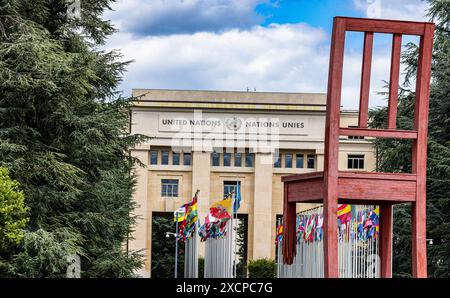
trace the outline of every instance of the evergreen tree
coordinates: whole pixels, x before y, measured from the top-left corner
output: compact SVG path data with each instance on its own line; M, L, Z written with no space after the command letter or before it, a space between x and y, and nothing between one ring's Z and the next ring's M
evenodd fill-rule
M19 244L24 236L23 228L24 228L28 220L27 216L27 209L24 203L24 196L23 192L19 190L19 182L11 180L8 174L8 170L4 167L0 167L0 270L3 270L3 260L8 258L13 247Z
M430 93L429 128L427 176L427 238L433 240L433 244L428 246L428 267L429 275L433 277L450 277L450 100L450 1L429 0L430 6L429 15L436 24ZM411 210L410 206L401 205L394 208L394 249L393 268L395 276L411 276ZM411 90L410 78L414 78L416 73L418 53L417 45L409 43L401 61L406 65L406 78L400 93L399 99L397 125L398 129L412 129L413 125L414 103L414 90ZM403 140L376 140L376 145L378 152L378 167L379 171L394 172L398 171L411 172L411 142ZM387 108L378 108L371 111L372 127L386 127Z
M167 214L153 215L152 224L152 267L151 276L158 278L174 278L175 255L175 239L173 235L166 236L166 232L175 233L176 227L176 223L174 222L172 213L165 213ZM184 258L185 254L184 250L185 244L178 242L177 276L182 278L184 275Z
M8 261L8 271L1 274L9 276L64 277L67 265L64 256L75 253L81 255L82 277L131 277L133 270L141 265L141 258L137 253L124 251L124 246L135 218L128 216L134 207L132 193L135 180L130 171L135 161L129 157L128 150L145 138L138 135L130 135L128 125L129 121L128 108L131 101L121 97L116 88L127 63L119 61L121 57L116 51L104 52L100 48L114 29L108 21L102 20L101 16L109 7L110 0L81 0L81 16L73 19L68 12L68 0L0 0L0 165L8 168L11 176L21 184L29 209L30 221L21 247Z

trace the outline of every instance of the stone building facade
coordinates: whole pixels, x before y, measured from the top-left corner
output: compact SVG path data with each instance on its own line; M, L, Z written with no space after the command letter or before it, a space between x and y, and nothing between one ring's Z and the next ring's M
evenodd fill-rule
M145 265L140 274L149 278L151 269L152 217L155 213L172 212L192 198L196 190L200 190L198 203L199 217L202 221L209 211L209 206L223 197L225 192L233 189L238 182L241 186L242 203L238 213L247 219L247 259L274 258L275 254L276 217L282 215L283 188L280 177L287 174L312 172L323 169L326 94L312 93L244 92L135 89L132 96L138 97L131 110L131 132L144 134L151 137L149 141L131 150L131 154L140 159L145 166L136 168L138 182L134 196L138 206L135 212L140 218L128 247L134 250L144 249L145 255ZM341 137L340 143L339 164L341 169L375 171L375 150L369 139ZM341 110L341 127L356 126L358 119L357 111ZM302 209L312 207L304 205L297 208ZM204 249L200 243L200 256Z

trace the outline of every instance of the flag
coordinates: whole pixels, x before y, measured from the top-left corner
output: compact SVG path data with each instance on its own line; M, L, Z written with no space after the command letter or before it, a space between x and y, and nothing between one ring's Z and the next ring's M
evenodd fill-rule
M306 217L302 215L301 216L298 228L298 241L303 238L304 239L305 228L306 224Z
M275 244L278 245L278 244L282 239L283 230L283 226L281 223L277 228L276 238L275 240Z
M197 222L198 217L197 204L197 199L195 196L192 201L189 204L187 209L188 209L185 219L188 225L192 225Z
M238 184L236 186L236 191L235 198L233 206L233 211L236 215L238 209L240 208L241 198L240 182L238 182Z
M195 230L198 219L197 203L197 199L199 191L197 191L193 199L188 203L183 205L175 211L175 221L176 219L176 212L184 210L184 213L182 217L182 221L179 227L179 231L178 233L181 237L180 236L181 241L185 241L185 240L190 238ZM178 213L178 221L180 221L180 213Z
M321 241L323 236L323 218L322 214L321 214L316 217L317 220L315 238L316 241Z
M374 234L374 238L376 238L379 231L379 207L377 206L374 210L371 219L375 228Z
M312 235L314 219L312 214L311 216L309 216L306 224L304 236L304 240L310 240L310 236Z
M357 230L358 236L360 240L364 240L364 213L363 211L359 211L358 214L358 219Z
M210 214L214 217L222 221L227 220L231 218L232 206L232 200L231 198L227 198L225 199L220 201L214 204L210 207Z
M350 221L352 216L351 209L351 205L345 204L339 206L337 211L339 220L341 224L345 224L349 222Z
M174 222L179 221L177 222L182 222L184 221L186 216L187 210L189 203L186 203L178 208L178 209L174 211ZM178 218L177 216L178 213Z

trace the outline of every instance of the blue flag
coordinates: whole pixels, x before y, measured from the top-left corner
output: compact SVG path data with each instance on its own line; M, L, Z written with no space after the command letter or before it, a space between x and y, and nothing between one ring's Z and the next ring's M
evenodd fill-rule
M240 182L238 182L236 186L236 191L235 198L233 206L233 213L236 214L238 209L240 208L241 199Z

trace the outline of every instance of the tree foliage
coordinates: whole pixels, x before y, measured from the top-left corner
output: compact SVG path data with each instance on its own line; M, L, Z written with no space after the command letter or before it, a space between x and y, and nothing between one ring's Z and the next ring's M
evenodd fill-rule
M130 101L122 97L116 90L127 62L122 62L118 51L104 52L99 48L114 30L110 23L101 18L103 12L109 8L109 0L81 0L81 17L76 19L67 14L68 0L0 0L0 165L7 167L12 177L21 184L29 210L30 220L23 245L9 261L10 269L7 276L65 276L64 255L75 252L81 255L82 277L108 277L131 276L134 269L140 266L141 260L137 252L126 252L122 248L136 219L129 214L134 208L132 194L135 178L129 173L135 161L129 157L128 149L143 140L143 136L129 134L128 128L129 120L128 109Z
M435 277L450 277L450 100L450 1L429 0L430 6L429 15L436 25L433 55L428 134L427 193L427 238L433 240L433 244L428 246L428 265L429 275ZM402 205L394 208L394 257L393 262L394 276L411 276L411 210L409 205ZM416 74L418 53L417 45L410 42L401 58L406 67L406 77L399 96L397 123L399 129L413 129L414 102L415 90L411 90L412 81ZM378 152L378 170L388 172L411 172L411 142L403 140L376 140L376 145ZM372 127L386 127L387 108L376 108L371 111Z
M175 254L175 239L173 235L166 236L166 232L175 233L176 225L173 219L173 213L169 213L164 215L153 215L152 220L152 257L151 276L158 278L174 278ZM178 244L177 277L183 277L184 273L184 244L179 242Z
M24 236L24 232L23 229L28 221L27 214L27 209L24 203L24 196L23 192L19 190L19 183L11 179L8 174L8 170L4 167L0 167L0 260L3 259L2 255L9 251L10 247L18 245Z

